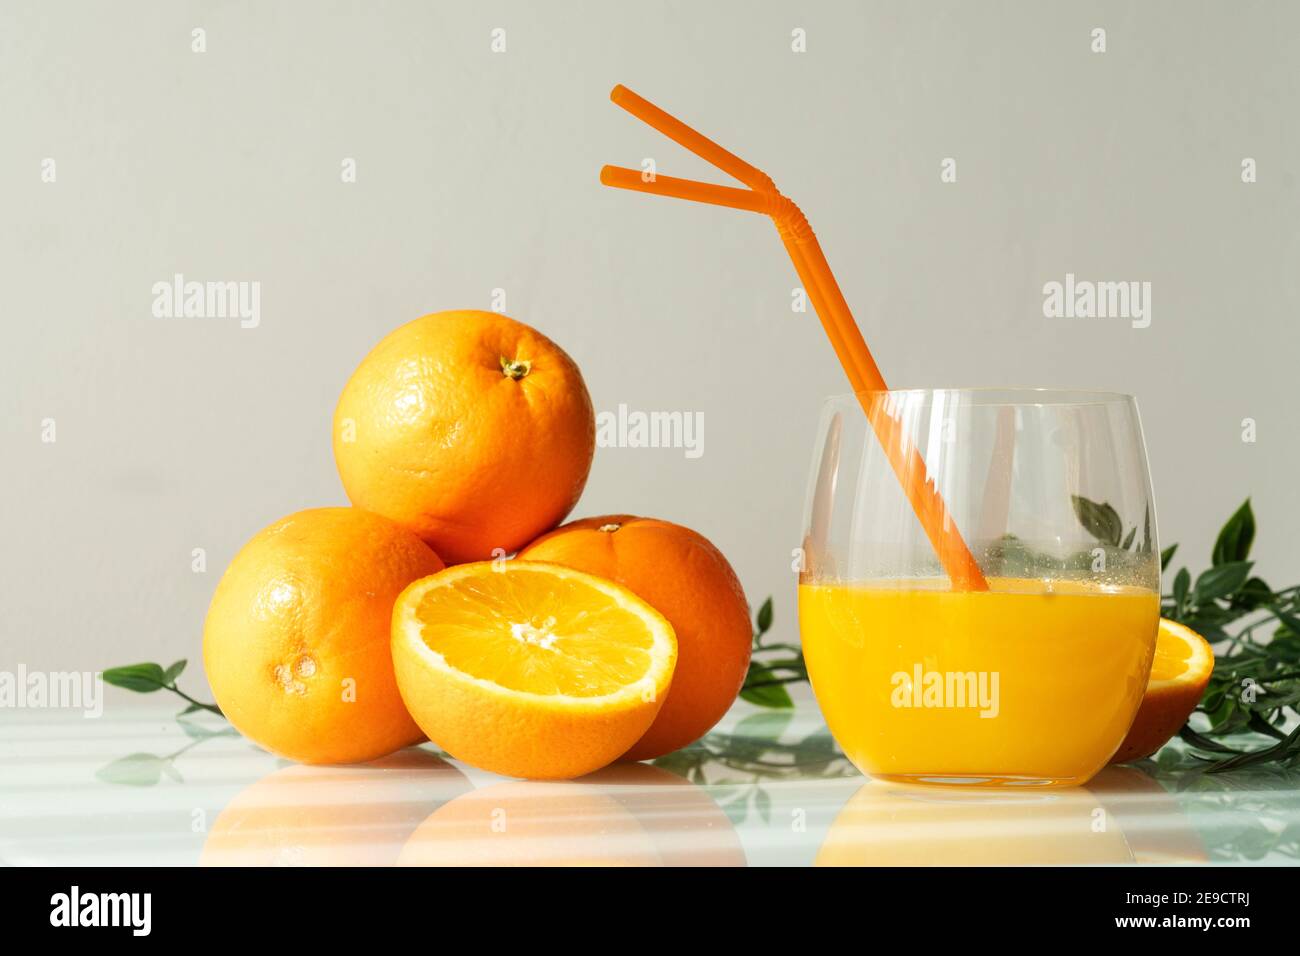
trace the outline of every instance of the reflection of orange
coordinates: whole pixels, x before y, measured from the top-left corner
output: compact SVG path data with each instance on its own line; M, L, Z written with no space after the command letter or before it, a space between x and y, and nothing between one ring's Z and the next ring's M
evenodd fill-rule
M395 681L390 646L391 617L394 601L406 585L444 567L438 557L414 535L385 518L354 508L319 508L296 513L262 530L235 556L216 589L206 618L203 646L205 671L218 705L238 731L272 752L305 763L343 763L371 760L424 738L402 703Z
M1213 671L1214 659L1212 648L1200 635L1181 624L1161 618L1153 664L1145 693L1130 730L1110 762L1116 764L1137 760L1152 754L1178 733L1202 698Z
M912 786L871 781L861 787L836 817L815 860L818 866L974 866L1132 863L1134 859L1119 825L1097 798L1081 787L1018 792Z
M745 852L731 820L714 801L705 789L677 775L647 763L620 762L581 779L583 783L597 784L633 814L653 840L662 863L667 866L704 866L739 867L748 865Z
M1161 864L1206 862L1208 858L1203 840L1175 796L1167 791L1160 783L1136 767L1111 766L1104 769L1090 780L1087 787L1116 819L1123 830L1136 862Z
M581 519L549 533L521 550L519 558L557 563L612 580L629 588L666 617L677 635L679 656L668 697L652 726L624 757L630 760L650 759L680 748L703 736L722 716L737 698L749 664L752 633L747 604L739 580L723 555L702 535L670 522L620 515Z
M343 767L289 766L261 778L236 795L217 817L206 840L200 861L204 866L354 866L393 865L406 838L434 807L470 790L469 781L459 770L428 751L410 748L366 764Z
M599 787L575 782L510 782L491 785L460 796L433 812L412 834L400 854L398 866L651 866L660 862L652 839L630 811Z
M414 530L445 560L454 564L508 554L564 519L583 491L596 444L591 400L577 366L562 349L535 330L498 313L467 310L429 314L394 330L367 355L344 388L334 415L334 454L343 484L353 504L385 515Z

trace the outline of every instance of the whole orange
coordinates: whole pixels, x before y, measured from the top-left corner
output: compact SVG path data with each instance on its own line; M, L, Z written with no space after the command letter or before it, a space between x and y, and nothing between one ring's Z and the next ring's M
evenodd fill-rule
M713 727L737 698L748 668L753 634L745 596L737 576L721 552L699 533L666 521L622 515L580 519L548 533L519 551L519 559L556 563L612 580L631 590L667 618L677 635L678 658L668 695L652 726L623 757L640 761L660 756L692 743Z
M425 738L402 702L395 680L390 645L391 617L396 597L412 581L441 571L444 562L416 536L382 516L353 508L324 508L302 511L276 522L253 537L235 556L216 589L205 622L203 649L205 670L218 705L236 729L269 751L307 764L369 761Z
M539 332L501 314L478 311L449 311L424 316L393 331L368 354L346 384L335 411L333 445L340 478L353 505L387 516L420 535L444 560L454 564L506 555L564 519L583 491L594 453L595 433L592 403L577 365L563 350Z

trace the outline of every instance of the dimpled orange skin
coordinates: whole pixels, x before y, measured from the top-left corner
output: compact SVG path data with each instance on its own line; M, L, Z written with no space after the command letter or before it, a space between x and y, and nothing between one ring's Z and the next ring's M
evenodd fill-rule
M753 636L748 607L739 579L723 555L706 538L687 528L666 521L623 515L613 515L576 520L537 539L518 553L519 559L553 562L621 583L661 613L672 625L678 640L678 659L667 698L652 726L622 759L645 761L679 749L704 735L722 717L738 696L748 669Z
M362 362L344 388L335 412L333 441L336 464L352 504L384 515L413 530L451 565L510 553L564 519L582 494L594 453L595 427L591 400L577 365L560 347L532 328L498 313L466 310L435 313L401 326L380 342Z
M392 607L405 585L443 569L443 561L415 535L383 517L354 508L322 508L298 512L272 524L252 538L232 560L212 598L204 629L204 667L218 705L237 730L271 752L307 764L347 763L373 760L425 738L401 701L394 676L390 645Z

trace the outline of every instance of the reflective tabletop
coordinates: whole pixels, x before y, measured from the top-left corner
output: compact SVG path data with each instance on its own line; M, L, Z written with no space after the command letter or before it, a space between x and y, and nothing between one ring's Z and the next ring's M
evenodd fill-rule
M765 711L740 703L704 741L650 764L620 764L576 781L539 783L503 779L455 762L428 743L362 766L298 766L263 752L214 716L176 718L176 706L152 698L108 708L97 720L57 711L0 711L0 863L11 865L447 865L491 864L710 865L1159 864L1234 863L1295 864L1300 858L1300 772L1262 769L1207 776L1175 743L1157 761L1107 769L1084 788L1009 792L919 788L869 781L844 759L830 737L812 698L804 693L793 711Z

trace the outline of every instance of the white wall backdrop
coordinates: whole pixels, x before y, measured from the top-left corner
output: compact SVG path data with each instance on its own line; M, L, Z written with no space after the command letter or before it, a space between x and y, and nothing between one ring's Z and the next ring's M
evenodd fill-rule
M672 449L600 449L579 514L621 511L667 517L703 531L731 557L753 601L775 594L777 627L795 636L790 549L796 544L819 399L845 385L814 317L790 312L794 274L771 225L752 215L602 189L598 167L655 159L660 172L713 179L717 174L608 103L609 87L622 81L764 168L809 214L887 379L896 386L1041 384L1132 391L1140 397L1154 473L1161 538L1199 567L1222 520L1249 494L1259 515L1258 568L1276 587L1300 577L1296 390L1300 269L1300 6L1289 3L921 3L151 2L117 4L6 0L0 10L0 390L2 666L89 669L147 659L198 658L202 618L223 566L252 532L299 507L345 502L329 450L331 410L359 358L389 329L431 310L490 306L493 289L505 289L508 313L553 337L580 362L597 407L704 413L703 456ZM151 286L178 273L194 279L260 281L260 323L153 318ZM1152 283L1151 322L1044 318L1042 286L1066 276ZM192 572L192 549L206 549L207 573ZM946 157L957 160L957 182L940 182ZM345 159L356 160L356 183L340 181ZM1242 442L1244 418L1256 420L1257 441ZM1092 52L1094 28L1106 30L1106 52ZM1245 158L1255 160L1257 182L1241 181ZM505 29L506 51L491 51L495 28ZM805 30L806 53L791 50L794 30ZM193 30L205 30L206 52L193 52Z

